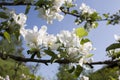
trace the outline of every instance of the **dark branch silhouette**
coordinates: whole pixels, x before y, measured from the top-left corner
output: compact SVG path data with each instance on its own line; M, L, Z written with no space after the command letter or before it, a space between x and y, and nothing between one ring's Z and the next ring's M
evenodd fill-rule
M30 3L22 3L24 2L17 3L9 2L11 3L7 2L0 2L0 5L4 6L2 5L7 6L18 6L23 5L21 6L30 5L34 5Z
M0 58L2 58L4 60L8 59L9 58L10 58L17 61L22 62L35 62L47 64L47 63L51 63L51 60L44 60L38 59L26 58L22 57L9 54L6 54L0 53ZM54 62L56 63L65 64L70 63L70 61L66 60L58 60Z
M0 53L0 58L4 60L8 59L8 58L12 59L16 61L23 62L35 62L47 64L47 63L51 63L51 60L46 60L38 59L34 59L22 57L9 54L6 54ZM110 60L104 60L106 61L101 61L89 63L85 63L91 66L94 65L98 65L105 64L109 65L118 64L116 63L120 62L120 60L114 60L116 61ZM57 60L53 63L65 64L74 63L79 63L77 62L72 62L68 60L64 59L62 60Z

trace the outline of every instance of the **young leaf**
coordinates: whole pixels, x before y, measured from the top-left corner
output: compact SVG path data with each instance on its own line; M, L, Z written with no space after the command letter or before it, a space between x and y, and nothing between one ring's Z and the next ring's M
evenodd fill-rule
M75 67L73 65L72 68L68 70L66 70L70 73L72 73L75 69Z
M28 5L26 7L25 14L28 14L31 7L32 6Z
M107 23L107 25L111 24L111 20L108 20Z
M102 18L97 14L99 13L95 12L94 13L90 15L90 17L92 21L97 21L95 20Z
M85 57L88 58L89 58L93 56L95 54L89 54Z
M72 10L71 13L74 14L78 14L78 11L76 10Z
M52 56L50 62L51 64L55 62L57 60L56 57Z
M114 43L112 44L106 48L106 51L112 50L113 49L120 48L120 43Z
M20 34L20 33L17 29L14 33L17 40L19 40Z
M77 36L82 37L89 35L88 34L88 32L83 28L77 28L75 31Z
M109 14L104 14L102 15L106 18L109 18Z
M52 63L56 61L58 57L57 54L56 55L53 51L49 50L44 50L44 52L50 56L51 56L51 61L50 62Z
M10 44L10 34L9 33L5 31L3 34L4 34L4 36L8 41Z
M117 80L111 76L109 76L110 79L108 80Z
M92 25L93 28L97 28L98 24L98 22L93 22Z
M6 19L9 18L6 14L5 12L0 12L0 18Z
M83 45L84 43L89 42L90 42L90 40L86 38L84 39L82 39L80 43L81 44Z
M45 53L52 57L52 56L57 57L57 56L53 51L49 50L44 50Z
M41 58L40 52L37 52L37 57L40 58Z
M78 78L83 70L83 68L79 65L77 65L75 72L75 77Z
M36 6L40 6L41 7L44 3L46 1L42 0L38 0L36 3Z

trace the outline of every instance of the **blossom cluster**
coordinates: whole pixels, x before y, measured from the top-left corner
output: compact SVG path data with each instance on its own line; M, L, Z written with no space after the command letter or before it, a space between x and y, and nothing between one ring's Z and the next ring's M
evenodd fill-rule
M87 57L89 54L91 50L93 50L92 44L91 42L87 42L83 44L80 44L82 38L79 38L76 34L75 29L72 30L74 31L69 32L71 31L64 30L62 31L58 34L56 36L52 34L48 34L47 32L47 28L46 26L42 26L40 30L39 28L39 31L37 26L34 26L33 31L32 29L28 29L22 28L20 31L21 34L24 38L27 44L31 49L32 50L37 50L42 51L43 49L47 50L45 49L49 49L53 51L58 52L56 53L60 56L58 57L63 57L60 55L64 53L64 55L67 55L63 58L73 61L71 60L75 61L73 60L79 61L79 64L82 66L83 63L86 62Z
M27 19L27 16L23 13L16 14L15 11L7 10L5 10L6 15L9 17L8 22L9 24L15 26L16 24L20 26L20 27L24 27L25 24Z
M59 21L60 21L65 17L59 13L61 12L60 8L61 6L66 3L71 4L72 4L72 0L52 0L53 2L53 6L47 9L44 8L46 7L42 7L38 9L39 13L39 16L44 19L48 21L46 22L51 24L52 22L53 24L53 20L56 19Z
M9 75L5 75L7 76L5 78L1 76L0 75L0 80L10 80Z
M97 11L93 9L92 9L84 3L83 2L79 9L81 10L82 14L88 13L89 14L93 14L93 13Z
M73 5L73 0L52 0L53 2L53 4L51 8L50 6L47 10L45 7L41 7L38 9L39 13L39 16L47 21L47 23L48 23L52 24L54 19L57 19L58 21L62 21L64 17L64 16L60 14L61 12L60 8L64 5L67 5L65 6L69 5ZM97 11L93 9L92 9L84 3L82 3L82 5L78 8L80 9L82 14L92 14Z

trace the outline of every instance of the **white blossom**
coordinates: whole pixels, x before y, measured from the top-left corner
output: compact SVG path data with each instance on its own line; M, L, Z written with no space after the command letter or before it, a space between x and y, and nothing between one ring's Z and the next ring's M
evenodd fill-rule
M91 42L87 42L83 44L83 46L82 44L80 48L84 55L85 54L86 55L87 53L88 55L91 50L94 50L92 46L92 43Z
M0 75L0 80L4 80L5 79L1 76Z
M27 43L30 48L33 48L40 49L38 48L42 45L46 35L48 34L46 33L47 27L46 26L42 26L40 30L39 28L39 31L37 26L34 26L33 30L29 29L21 29L21 32L20 30L21 36L22 34L25 39Z
M69 60L78 61L80 66L82 66L84 62L86 62L90 60L91 59L86 59L89 54L91 50L93 50L92 44L91 42L87 42L83 44L79 44L81 43L81 38L78 37L75 32L75 29L72 30L74 31L69 32L71 31L63 30L58 34L56 36L52 34L48 34L47 32L47 28L46 26L42 26L40 30L39 28L39 31L37 26L34 26L33 30L29 29L21 28L20 31L21 35L23 36L27 43L29 47L35 49L40 50L41 47L42 49L42 47L46 49L50 48L52 50L58 52L58 55L62 53L59 51L58 50L58 49L62 49L63 50L62 54L65 50L66 56L67 54L66 58Z
M82 14L89 13L87 14L91 14L95 12L97 12L93 9L92 9L84 3L83 2L79 9L82 11Z
M118 80L120 80L120 74L118 77Z
M27 18L25 14L23 13L21 13L17 15L15 13L13 17L14 21L22 27L25 25Z
M73 0L65 0L65 4L69 5L73 5Z
M80 40L77 35L76 37L76 34L68 31L67 31L64 30L59 33L61 34L57 34L57 36L59 40L64 46L65 47L79 47L80 45Z
M53 5L54 3L53 7L57 12L61 12L60 8L65 2L65 0L54 0Z
M39 15L40 17L48 21L47 22L47 23L52 24L54 19L57 19L59 21L63 20L64 16L60 14L61 12L60 7L64 4L66 0L54 0L53 2L53 6L47 9L46 10L43 6L43 8L39 8L38 11L40 12Z
M83 76L79 79L82 80L89 80L89 77L85 76Z
M115 34L114 36L115 40L119 42L120 40L120 36Z
M74 1L72 0L64 0L68 3L72 3Z
M45 47L49 47L53 50L56 50L59 46L60 45L56 44L57 40L56 36L52 35L47 35L46 38L43 43Z
M5 80L10 80L9 75L6 75Z
M64 31L61 31L58 35L57 33L57 37L60 42L64 47L65 48L68 55L67 59L71 60L75 60L79 61L79 65L81 65L82 66L84 62L88 61L89 60L91 59L86 59L92 49L93 50L95 49L92 47L92 43L91 42L87 42L83 44L80 44L81 38L79 38L75 33L75 32L74 28L72 32L63 30Z
M53 6L48 8L49 9L45 9L45 7L42 7L38 9L39 13L39 16L47 21L48 24L52 24L53 22L53 20L57 19L58 21L62 21L64 17L64 16L60 14L61 12L60 7L62 7L62 5L66 4L64 3L68 4L72 4L73 1L71 0L52 0Z
M79 57L79 49L78 48L70 47L71 48L67 48L67 50L69 57L67 58L71 59L74 59L78 57Z
M53 8L45 10L44 8L40 8L39 11L40 12L39 15L40 17L46 20L47 20L48 25L49 24L52 24L54 19L58 19L56 20L60 21L65 17L63 15L59 14L60 10L59 12L57 8L57 10L55 9L51 9Z
M77 63L81 66L83 66L84 61L84 57L83 57L79 59L79 63Z
M27 75L23 74L22 73L21 78L26 78L26 76Z
M16 24L20 25L21 28L24 27L27 19L27 16L23 13L19 13L18 15L14 12L16 11L10 10L5 10L5 12L7 15L8 16L9 16L8 22L12 24L12 25ZM13 19L12 23L11 20L11 19Z

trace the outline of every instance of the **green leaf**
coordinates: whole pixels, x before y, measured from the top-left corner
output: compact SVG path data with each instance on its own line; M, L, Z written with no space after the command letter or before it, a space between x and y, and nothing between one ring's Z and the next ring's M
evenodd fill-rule
M19 4L24 3L24 0L14 0L14 4Z
M53 51L49 50L44 50L44 52L50 56L51 56L51 63L55 62L56 61L58 57Z
M78 11L76 10L72 10L71 13L74 14L78 14Z
M84 43L89 42L90 42L90 40L86 38L85 39L83 38L80 43L81 44L83 45Z
M102 15L106 18L109 18L109 14L104 14Z
M6 19L9 18L5 12L0 12L0 18Z
M98 13L96 12L94 12L94 13L90 15L90 17L92 21L97 21L95 20L99 19Z
M83 28L77 28L75 31L77 36L82 37L89 35L88 34L88 32Z
M57 58L57 56L53 51L49 50L44 50L44 52L50 56L56 56Z
M108 56L110 57L112 57L112 59L115 59L120 57L120 52L116 52L114 53L113 53L109 56L109 53Z
M93 56L95 54L89 54L85 57L88 58L89 58Z
M98 22L93 22L92 24L92 28L97 28L98 26Z
M83 70L83 68L79 65L77 65L75 72L75 77L78 78Z
M9 33L5 31L3 34L4 34L4 36L8 41L10 44L10 38L11 40L10 35Z
M107 51L114 49L120 48L120 43L114 43L112 44L106 48L106 52Z
M36 6L40 6L40 7L44 4L44 0L39 0L36 2Z
M32 6L28 5L26 7L25 14L28 14L31 7Z
M67 70L70 74L71 73L75 70L75 67L73 65L72 68Z
M74 22L76 22L74 23L78 25L83 22L83 21L77 18L77 20L76 18Z
M57 60L56 57L53 56L50 61L51 64L55 62Z
M111 24L111 20L108 20L107 23L107 25Z
M17 29L14 33L17 40L19 40L20 33Z
M37 57L40 58L41 58L40 52L37 52Z
M109 76L110 79L108 80L117 80L111 76Z

